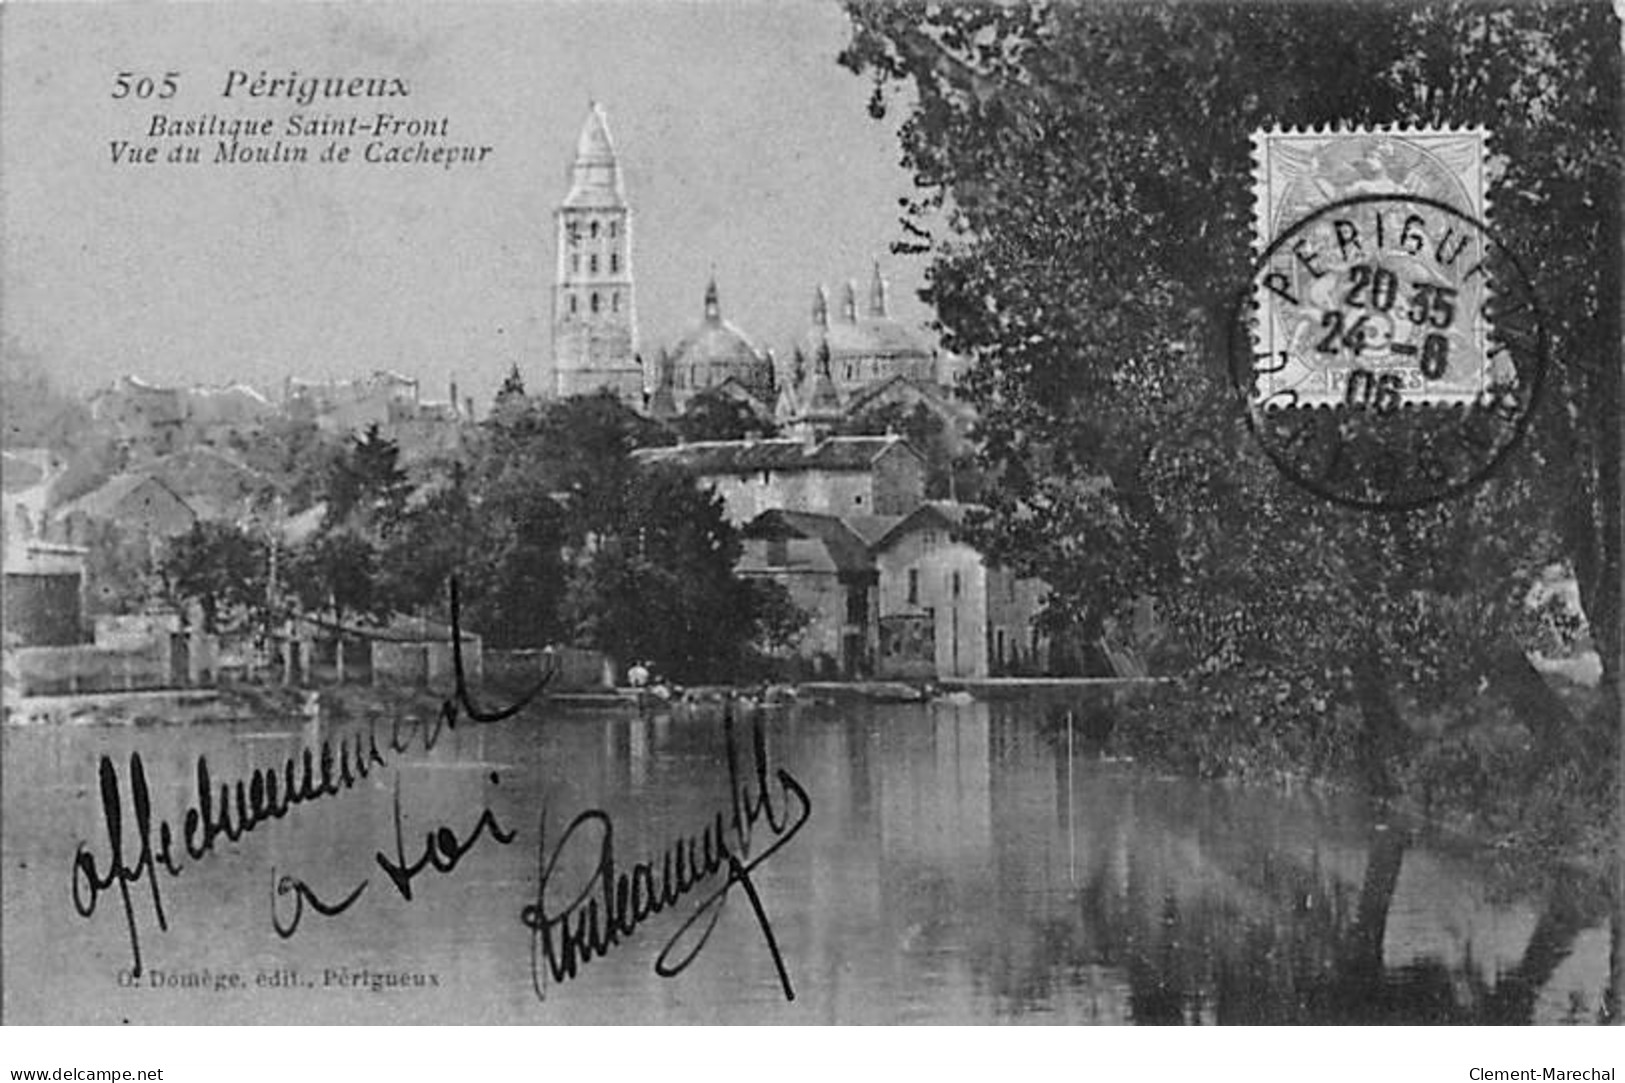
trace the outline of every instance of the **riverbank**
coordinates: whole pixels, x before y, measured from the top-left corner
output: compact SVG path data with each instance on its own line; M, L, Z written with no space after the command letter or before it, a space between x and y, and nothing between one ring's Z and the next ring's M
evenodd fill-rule
M1378 812L1442 837L1491 849L1523 878L1534 868L1571 865L1605 876L1619 859L1619 730L1598 712L1603 697L1597 688L1550 673L1546 679L1577 721L1561 748L1542 748L1503 705L1486 696L1430 712L1413 703L1402 707L1403 732L1388 758L1392 792L1374 796L1362 755L1361 721L1354 709L1332 705L1308 705L1307 711L1276 695L1251 697L1252 711L1215 706L1223 697L1205 696L1191 686L1165 686L1124 706L1104 745L1106 752L1189 777L1367 794Z

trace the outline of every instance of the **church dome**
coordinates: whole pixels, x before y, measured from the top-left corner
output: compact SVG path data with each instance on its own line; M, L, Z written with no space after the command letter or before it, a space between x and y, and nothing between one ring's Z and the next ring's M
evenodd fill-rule
M716 283L713 279L706 289L704 315L701 321L679 340L670 355L671 376L673 387L680 401L732 379L761 400L771 405L774 385L771 359L753 345L744 333L721 316Z
M839 388L849 389L897 376L936 381L936 352L922 335L890 316L887 300L887 286L876 265L866 309L859 313L855 283L846 283L840 313L831 315L827 295L821 287L815 296L812 324L798 346L808 357L816 356L824 343L828 346L831 376Z

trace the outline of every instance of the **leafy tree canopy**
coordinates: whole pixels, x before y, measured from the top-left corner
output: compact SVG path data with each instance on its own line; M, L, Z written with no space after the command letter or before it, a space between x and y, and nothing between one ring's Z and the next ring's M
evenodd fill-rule
M672 423L684 441L730 441L751 438L766 439L778 435L777 426L770 420L762 418L744 401L727 395L701 393L690 400L683 414Z
M949 349L975 359L967 389L979 411L982 464L995 479L980 537L997 559L1052 583L1051 623L1089 638L1141 595L1155 596L1181 653L1169 663L1205 675L1217 709L1256 724L1277 717L1313 729L1347 703L1362 717L1362 757L1373 774L1406 739L1398 720L1402 702L1471 698L1483 679L1550 750L1566 739L1565 711L1524 659L1518 632L1528 583L1555 559L1574 567L1611 688L1618 651L1619 31L1606 5L1352 4L1305 10L1295 5L851 5L854 36L842 62L876 81L871 111L883 115L906 87L901 145L922 195L906 202L902 249L930 254L927 289ZM1490 130L1493 227L1539 274L1557 389L1513 463L1464 500L1399 516L1356 514L1305 495L1279 476L1251 442L1226 383L1228 320L1251 263L1251 132L1316 124L1482 125Z
M405 470L400 465L400 450L396 443L383 435L378 424L373 422L361 436L352 438L349 447L331 463L325 495L328 503L326 522L329 527L352 522L363 530L378 533L388 530L399 520L411 489Z
M170 541L160 564L159 571L174 596L199 603L207 631L221 631L227 617L242 621L266 610L269 555L265 542L234 524L200 520L188 533Z

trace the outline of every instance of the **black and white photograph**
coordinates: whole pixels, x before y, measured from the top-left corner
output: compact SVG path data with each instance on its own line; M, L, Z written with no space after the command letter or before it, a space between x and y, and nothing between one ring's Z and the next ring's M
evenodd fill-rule
M980 1025L1470 1026L1619 1024L1625 1000L1621 835L1621 18L1614 4L1581 0L937 3L547 0L505 4L7 4L0 14L0 408L3 412L4 716L0 731L0 1022L30 1025ZM1445 1035L1456 1058L1437 1080L1614 1080L1619 1054L1496 1058ZM98 1051L95 1068L151 1068Z

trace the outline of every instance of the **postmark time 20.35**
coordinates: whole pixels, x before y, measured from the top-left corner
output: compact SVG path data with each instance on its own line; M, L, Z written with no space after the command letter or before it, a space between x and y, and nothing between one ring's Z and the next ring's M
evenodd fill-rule
M1257 260L1233 327L1232 373L1256 436L1271 459L1291 479L1325 498L1372 510L1401 510L1457 495L1484 478L1510 451L1524 432L1545 367L1544 339L1534 292L1517 261L1484 222L1484 132L1266 132L1255 136Z

